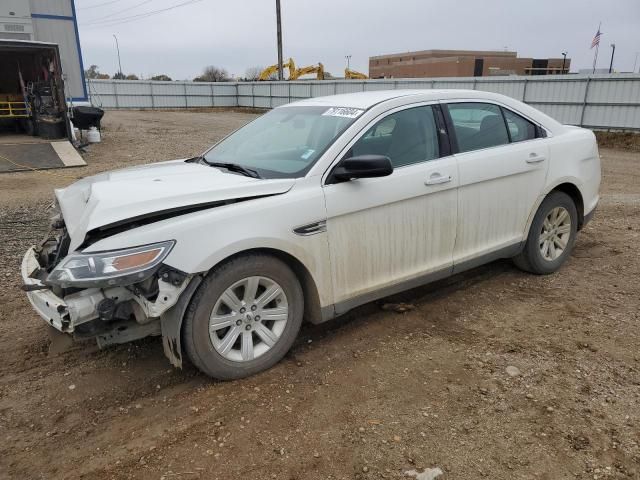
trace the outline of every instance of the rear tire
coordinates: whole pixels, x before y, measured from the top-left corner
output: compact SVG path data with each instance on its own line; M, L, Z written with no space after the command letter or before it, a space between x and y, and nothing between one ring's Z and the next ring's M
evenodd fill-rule
M293 344L301 326L304 309L304 297L299 281L291 269L281 260L265 254L250 254L235 258L212 270L204 280L196 292L185 315L183 326L183 342L187 355L195 366L204 373L216 379L227 380L242 378L270 368L283 358Z
M558 270L570 255L576 239L578 222L578 213L574 202L571 197L561 191L553 191L545 198L535 215L523 251L513 259L516 266L525 271L536 274L543 275L554 273Z

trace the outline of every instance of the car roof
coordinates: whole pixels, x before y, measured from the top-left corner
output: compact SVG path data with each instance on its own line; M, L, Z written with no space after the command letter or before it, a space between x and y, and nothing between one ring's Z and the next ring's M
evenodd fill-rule
M407 89L405 90L386 90L359 92L312 98L305 99L284 105L276 108L287 108L299 106L346 107L366 110L372 107L392 100L407 99L407 103L412 103L445 100L476 100L493 101L507 106L540 124L553 134L561 133L563 129L562 124L540 111L526 104L507 96L496 93L478 90L454 89Z
M500 100L506 97L489 92L472 90L456 89L407 89L405 90L386 90L359 92L312 98L302 100L285 105L285 106L334 106L367 109L377 104L390 100L403 97L416 97L414 101L433 101L445 99L460 98L487 99Z

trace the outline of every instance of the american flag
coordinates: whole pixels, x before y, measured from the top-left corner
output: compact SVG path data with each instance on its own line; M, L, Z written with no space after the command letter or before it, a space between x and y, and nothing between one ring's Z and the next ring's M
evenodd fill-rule
M597 32L592 41L591 48L592 49L597 46L599 45L601 36L600 27L599 27Z

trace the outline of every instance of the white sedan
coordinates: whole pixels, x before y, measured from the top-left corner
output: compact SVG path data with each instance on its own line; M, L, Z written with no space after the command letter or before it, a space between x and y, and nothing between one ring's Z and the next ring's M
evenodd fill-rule
M537 274L554 273L569 257L579 230L591 219L598 201L601 172L597 145L592 131L561 124L536 109L502 95L468 90L396 90L357 93L304 100L274 109L229 136L198 157L136 167L87 178L55 192L58 211L47 239L27 251L22 264L23 287L36 311L52 326L77 338L96 338L100 346L131 341L150 335L162 335L166 355L175 366L182 366L184 354L203 372L218 379L240 378L263 370L278 362L291 347L304 320L319 324L362 304L466 270L499 258L512 258L521 269Z

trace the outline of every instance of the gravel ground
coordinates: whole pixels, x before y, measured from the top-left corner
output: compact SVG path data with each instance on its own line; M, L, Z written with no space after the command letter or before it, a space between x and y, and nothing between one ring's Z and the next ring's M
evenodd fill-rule
M640 478L640 360L639 343L640 153L602 149L604 176L601 205L593 222L579 236L573 256L558 274L542 277L523 274L507 262L497 262L448 280L389 298L383 303L404 302L414 307L400 314L381 307L383 302L366 305L329 324L305 327L291 353L271 371L240 381L217 384L192 369L175 370L166 362L159 339L149 339L100 351L91 343L77 343L59 353L50 351L47 326L34 314L20 289L19 266L22 252L44 234L51 191L79 177L122 166L193 155L255 115L233 112L107 112L103 143L92 147L86 157L88 168L0 175L0 423L0 478L31 479L67 478L110 479L363 479L410 478L426 469L425 479L444 471L440 479L497 479Z

